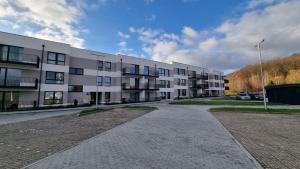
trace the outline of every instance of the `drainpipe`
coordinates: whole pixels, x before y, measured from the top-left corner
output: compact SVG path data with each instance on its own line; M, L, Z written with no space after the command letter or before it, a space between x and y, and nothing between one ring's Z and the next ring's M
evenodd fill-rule
M37 107L40 107L40 97L41 89L42 75L43 66L44 56L45 46L43 43L42 48L42 52L41 65L39 79L39 83L38 94Z

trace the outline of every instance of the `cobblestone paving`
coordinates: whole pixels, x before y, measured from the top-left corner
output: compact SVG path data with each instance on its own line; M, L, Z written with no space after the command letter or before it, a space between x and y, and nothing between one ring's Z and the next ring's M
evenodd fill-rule
M207 107L201 106L193 106L161 105L157 111L154 111L117 127L104 133L83 142L79 145L63 152L57 153L24 168L37 169L60 169L64 168L79 169L98 169L102 168L127 169L164 168L175 169L179 168L190 169L200 168L223 169L253 169L258 167L255 164L238 145L215 118L210 113L206 111Z

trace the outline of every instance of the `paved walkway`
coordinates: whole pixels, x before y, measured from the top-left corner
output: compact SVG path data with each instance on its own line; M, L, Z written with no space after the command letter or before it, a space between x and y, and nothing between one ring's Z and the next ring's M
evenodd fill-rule
M201 106L194 106L160 105L159 110L149 113L134 120L126 123L104 133L83 142L77 146L62 152L53 155L39 161L25 168L38 169L61 169L65 168L76 169L98 169L102 168L125 169L141 169L150 168L163 169L167 168L172 169L182 168L187 169L203 168L220 169L230 168L231 169L253 169L257 167L244 150L243 151L222 126L210 113L205 110L209 107Z

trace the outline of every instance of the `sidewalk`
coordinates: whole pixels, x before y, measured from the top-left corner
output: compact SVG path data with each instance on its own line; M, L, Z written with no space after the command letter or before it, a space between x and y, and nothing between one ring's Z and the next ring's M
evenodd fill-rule
M241 148L227 131L207 110L208 106L198 106L158 105L159 109L110 130L85 141L77 146L62 152L60 152L34 163L24 168L29 169L37 169L41 168L56 169L80 169L84 168L93 169L104 168L125 169L148 169L162 169L166 168L179 169L183 168L188 169L203 168L224 169L222 168L239 169L253 169L261 167L245 150Z

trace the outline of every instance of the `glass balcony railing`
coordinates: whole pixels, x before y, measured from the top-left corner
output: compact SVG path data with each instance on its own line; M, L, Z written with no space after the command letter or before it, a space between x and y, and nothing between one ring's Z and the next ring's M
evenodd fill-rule
M3 88L28 88L35 89L37 88L38 80L37 78L25 77L14 77L8 76L10 77L0 77L0 87Z
M39 67L39 64L40 60L39 56L31 54L21 53L18 52L14 53L15 52L3 53L4 52L0 53L0 62L6 63L17 64L31 65L34 66Z

